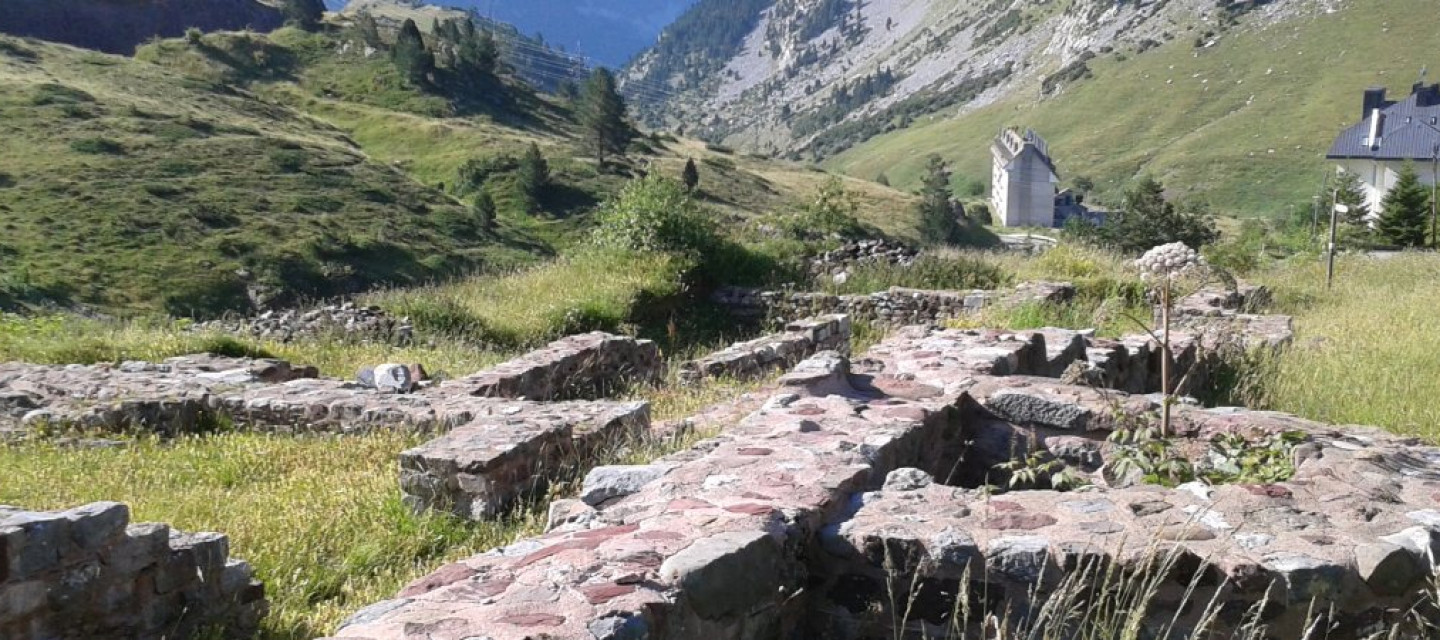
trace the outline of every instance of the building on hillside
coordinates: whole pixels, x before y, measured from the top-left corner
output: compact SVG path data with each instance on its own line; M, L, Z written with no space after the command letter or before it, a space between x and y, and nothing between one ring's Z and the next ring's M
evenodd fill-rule
M995 219L1000 225L1008 227L1037 227L1052 228L1056 225L1055 212L1055 199L1060 178L1049 155L1048 145L1043 138L1031 130L1006 129L997 137L992 145L994 159L991 196Z
M994 157L991 197L995 223L1007 227L1030 227L1053 228L1063 227L1068 220L1078 218L1094 224L1104 224L1105 213L1092 210L1084 204L1084 196L1068 189L1060 192L1057 187L1061 179L1049 154L1048 143L1032 130L1005 129L994 141L991 151Z
M1422 182L1428 185L1436 184L1437 168L1440 164L1440 84L1427 86L1423 82L1413 85L1411 94L1402 101L1387 101L1385 88L1369 88L1363 93L1362 121L1341 133L1327 154L1328 159L1336 162L1341 170L1358 176L1364 187L1370 209L1375 215L1381 211L1383 198L1396 184L1402 167L1408 162L1412 163Z

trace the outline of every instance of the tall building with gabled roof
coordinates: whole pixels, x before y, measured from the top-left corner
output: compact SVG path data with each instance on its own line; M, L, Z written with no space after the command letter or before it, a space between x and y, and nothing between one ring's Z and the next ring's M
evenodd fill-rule
M1043 138L1031 130L1005 129L991 145L994 158L991 199L995 220L1005 227L1038 227L1051 228L1056 225L1055 204L1059 176L1049 155L1048 145Z

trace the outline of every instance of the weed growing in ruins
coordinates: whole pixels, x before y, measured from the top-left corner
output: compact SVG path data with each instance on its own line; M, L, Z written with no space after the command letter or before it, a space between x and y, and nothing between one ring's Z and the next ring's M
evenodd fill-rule
M1040 489L1047 488L1057 491L1066 491L1088 485L1089 481L1066 465L1063 461L1049 456L1037 450L1021 458L998 464L995 469L1009 473L1008 487L1013 490Z
M1269 484L1289 480L1296 472L1293 455L1295 447L1309 439L1305 432L1291 431L1266 436L1256 443L1239 434L1220 434L1211 439L1209 466L1200 474L1211 484Z
M1112 432L1107 439L1116 446L1107 463L1107 470L1118 478L1126 478L1135 475L1142 483L1174 487L1194 480L1196 476L1194 465L1182 455L1174 441L1161 435L1155 428L1147 426L1133 429L1119 429Z
M1164 438L1172 432L1172 408L1176 401L1175 386L1172 369L1174 356L1171 346L1171 331L1175 302L1184 297L1179 288L1203 279L1203 274L1206 269L1205 261L1199 254L1182 243L1173 243L1153 248L1135 262L1141 273L1141 277L1149 283L1158 299L1159 327L1151 328L1147 323L1136 321L1161 347L1161 379L1163 400L1160 434ZM1202 281L1195 289L1204 285Z

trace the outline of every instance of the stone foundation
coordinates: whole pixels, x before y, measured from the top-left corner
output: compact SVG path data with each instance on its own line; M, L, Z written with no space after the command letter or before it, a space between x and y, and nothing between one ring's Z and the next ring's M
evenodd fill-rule
M1121 570L1149 571L1157 548L1167 573L1145 625L1179 614L1181 637L1213 595L1221 609L1215 629L1228 634L1256 602L1274 637L1293 637L1313 598L1336 640L1358 639L1417 603L1440 549L1440 449L1369 429L1330 427L1275 413L1183 406L1175 409L1179 449L1199 459L1214 434L1302 433L1293 479L1273 484L1167 488L1136 484L1103 471L1115 448L1105 438L1113 428L1155 420L1159 399L1106 388L1130 386L1141 394L1154 391L1158 347L1138 337L1107 342L1075 331L969 331L911 327L895 334L850 364L838 353L817 353L780 380L777 392L719 436L645 466L602 468L587 478L582 498L552 504L547 534L452 564L354 616L336 633L339 638L378 640L413 638L731 639L944 637L961 578L968 579L975 614L1014 621L1043 602L1063 577L1090 562L1115 562ZM981 490L980 485L1007 486L1008 476L994 465L1028 453L1059 462L1092 481L1082 492ZM1231 336L1226 345L1283 344L1288 321L1226 311L1216 320L1260 334ZM1180 356L1201 370L1214 359L1202 330L1177 341ZM1199 594L1182 606L1179 596L1196 574ZM912 610L904 629L894 629L902 607ZM1424 632L1398 627L1399 637L1422 639ZM1088 384L1067 384L1056 375L1088 379Z
M486 397L519 398L539 401L603 396L624 384L652 382L663 374L663 366L657 345L650 341L596 332L564 338L538 350L475 375L453 382L452 386L465 387L471 395Z
M0 505L0 636L8 640L48 640L54 638L185 638L205 629L224 629L233 637L249 637L268 608L262 587L246 562L228 558L228 539L216 533L183 534L161 524L129 524L129 509L123 504L101 502L62 512L32 512Z
M543 404L511 403L496 406L488 415L481 416L435 440L400 454L400 486L406 503L416 509L446 510L464 518L481 519L495 515L518 499L546 489L547 482L562 472L582 469L607 447L617 447L636 437L649 426L649 407L647 403L571 402Z
M867 322L889 327L937 323L975 313L988 306L997 305L1012 306L1034 303L1064 303L1074 298L1075 290L1071 284L1034 282L1023 284L1007 291L933 291L899 288L873 294L839 295L786 291L768 291L738 288L723 288L712 294L712 300L727 307L735 315L748 318L795 318L819 315L847 314L855 322Z
M737 344L703 358L680 364L679 378L682 382L692 384L707 378L720 378L751 379L763 376L772 371L788 369L817 352L829 350L848 352L851 334L849 316L833 315L791 322L786 326L784 332Z

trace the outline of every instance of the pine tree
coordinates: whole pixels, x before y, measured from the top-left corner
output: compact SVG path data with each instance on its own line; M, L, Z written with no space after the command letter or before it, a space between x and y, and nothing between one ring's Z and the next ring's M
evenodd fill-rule
M1140 254L1154 247L1175 242L1182 242L1191 247L1198 248L1215 242L1220 235L1207 208L1201 203L1191 202L1180 208L1166 199L1163 184L1146 175L1125 193L1119 210L1111 213L1103 226L1090 225L1076 219L1076 224L1067 226L1068 230L1080 237L1127 254Z
M520 159L516 174L518 187L526 201L528 210L535 210L550 180L548 163L537 145L532 143Z
M317 29L323 18L325 8L322 0L285 0L282 8L282 12L287 22L307 31L313 31Z
M1382 204L1382 213L1378 227L1382 235L1391 242L1399 246L1410 248L1425 246L1428 233L1430 204L1430 193L1421 183L1413 165L1407 163L1402 169L1398 181L1385 197Z
M434 55L425 45L423 37L414 21L407 18L398 33L392 55L394 62L407 79L418 86L426 86L430 75L435 69Z
M682 173L682 180L686 187L687 191L694 192L698 185L700 178L697 167L693 159L688 159Z
M608 155L622 153L634 133L626 120L626 107L616 88L614 76L606 68L596 68L585 87L581 108L581 117L588 143L600 164L604 165Z
M1345 223L1358 226L1367 225L1371 214L1367 198L1358 175L1350 172L1341 171L1336 175L1335 192L1335 203L1347 206L1349 211L1342 218Z
M473 206L473 210L477 224L483 230L492 230L495 226L497 212L497 208L493 199L487 190L482 189L476 198Z
M497 73L498 59L498 49L492 33L488 30L480 31L475 29L472 22L466 19L457 32L457 45L458 69L462 74L478 76L483 80L493 79Z
M377 48L381 47L384 43L380 33L378 24L374 17L368 12L363 12L356 19L353 27L358 38L366 45Z
M926 172L920 193L921 201L918 206L921 220L921 233L926 242L937 244L951 243L957 240L961 231L955 213L950 183L951 174L943 159L937 155L931 155L928 160Z

